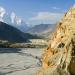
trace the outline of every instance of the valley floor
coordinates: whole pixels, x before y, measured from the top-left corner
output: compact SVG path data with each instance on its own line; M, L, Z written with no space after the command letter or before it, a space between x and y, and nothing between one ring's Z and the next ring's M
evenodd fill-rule
M43 51L42 47L41 49L39 48L20 48L22 49L18 48L20 49L10 48L0 48L0 75L31 75L37 71L41 66L41 55Z

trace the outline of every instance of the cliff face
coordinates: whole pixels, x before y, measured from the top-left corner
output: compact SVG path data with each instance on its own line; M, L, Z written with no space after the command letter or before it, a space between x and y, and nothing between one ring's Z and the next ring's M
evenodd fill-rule
M62 20L61 20L57 26L56 32L54 33L50 42L49 46L42 56L43 57L42 64L42 68L35 74L38 75L75 75L75 4L64 16Z

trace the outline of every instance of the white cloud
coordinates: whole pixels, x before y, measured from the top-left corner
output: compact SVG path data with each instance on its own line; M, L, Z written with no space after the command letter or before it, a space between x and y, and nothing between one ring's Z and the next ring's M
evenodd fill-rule
M50 8L57 10L61 8L58 7L52 7Z
M32 24L36 24L39 23L37 24L44 23L55 23L59 21L63 15L62 13L57 13L45 12L40 12L36 14L37 15L33 17L28 20L29 23Z
M4 8L0 6L0 21L3 21L3 18L6 12Z

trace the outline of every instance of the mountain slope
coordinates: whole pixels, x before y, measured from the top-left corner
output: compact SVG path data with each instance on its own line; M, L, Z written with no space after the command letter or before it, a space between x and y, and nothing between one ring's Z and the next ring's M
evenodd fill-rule
M22 31L23 32L29 28L29 27L23 19L17 16L16 15L14 12L12 12L10 17L8 18L11 20L10 24L11 24L15 27ZM9 15L8 14L8 16L9 16ZM9 23L9 22L8 21L8 23Z
M4 8L0 6L0 20L1 22L5 22L6 23L19 29L23 32L29 28L28 24L26 24L25 20L20 17L17 16L15 12L10 12L10 13Z
M35 25L35 26L27 30L26 32L33 34L40 35L38 36L48 37L48 34L50 34L55 25L56 24L38 24L40 25Z
M0 40L6 40L14 42L27 42L29 40L27 39L34 38L36 37L32 35L27 33L24 33L19 30L18 29L7 24L2 22L0 22Z

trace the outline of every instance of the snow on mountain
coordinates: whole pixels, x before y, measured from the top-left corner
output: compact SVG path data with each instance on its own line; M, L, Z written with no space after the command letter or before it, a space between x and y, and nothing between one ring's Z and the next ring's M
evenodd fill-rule
M24 32L28 29L30 28L26 23L24 20L17 16L16 15L14 12L12 12L10 18L11 18L11 22L14 26L15 24L15 28L16 27L22 31Z
M14 24L15 23L18 25L20 25L22 21L22 19L16 16L17 15L13 12L12 11L10 18L11 18L11 22Z
M0 21L4 22L2 21L4 21L3 18L6 12L6 10L2 7L0 5Z
M19 29L24 32L25 31L29 28L29 27L23 19L15 15L17 14L13 12L9 13L2 7L0 5L0 21L3 22L4 22L13 26Z

